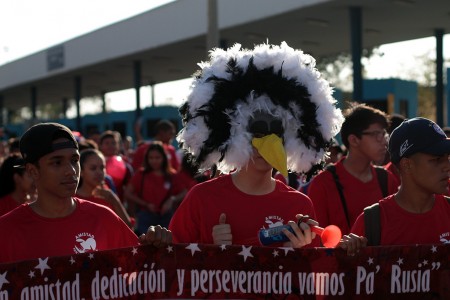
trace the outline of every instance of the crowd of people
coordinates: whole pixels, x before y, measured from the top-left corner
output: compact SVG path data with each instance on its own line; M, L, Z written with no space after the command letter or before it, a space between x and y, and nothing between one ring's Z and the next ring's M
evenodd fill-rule
M442 129L432 121L424 118L407 119L398 115L389 115L365 104L352 104L343 114L335 105L328 82L320 78L310 56L283 44L279 46L259 45L250 53L235 46L227 51L216 50L210 54L212 58L196 75L192 90L180 111L184 125L177 138L181 149L173 147L177 129L168 119L156 123L154 140L145 142L138 133L136 143L112 130L85 137L58 123L40 123L29 128L20 139L11 139L2 151L0 175L0 235L7 241L0 251L0 263L53 255L63 255L138 245L143 242L159 246L169 243L189 243L260 245L258 230L289 224L292 230L282 229L287 240L283 245L297 248L322 246L311 226L337 225L344 235L339 245L353 256L366 245L397 245L427 243L450 243L446 238L450 230L450 203L448 199L450 142ZM45 232L49 242L39 249L22 246L35 243L42 237L35 232Z

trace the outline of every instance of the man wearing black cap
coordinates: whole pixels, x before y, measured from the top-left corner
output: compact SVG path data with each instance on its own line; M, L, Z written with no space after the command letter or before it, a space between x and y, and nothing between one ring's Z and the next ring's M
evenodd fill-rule
M80 171L78 144L71 131L65 126L55 123L42 123L29 128L22 137L20 143L20 150L25 161L24 167L34 180L38 193L37 200L30 204L24 204L10 213L0 218L0 235L4 242L0 250L0 263L17 261L41 257L66 255L139 245L139 241L158 245L170 242L171 234L162 228L149 228L147 235L138 238L119 217L110 210L102 206L73 197L79 181Z
M450 168L449 156L450 152L450 141L440 127L432 121L424 118L415 118L405 121L391 133L389 144L389 151L392 162L398 166L402 183L398 192L379 201L374 207L366 208L366 212L359 216L351 231L354 235L343 237L347 242L343 245L351 252L366 244L367 240L361 236L369 237L368 245L391 245L449 243L450 223L450 205L447 199L441 194L447 194ZM379 211L378 219L372 222L367 219L374 209Z

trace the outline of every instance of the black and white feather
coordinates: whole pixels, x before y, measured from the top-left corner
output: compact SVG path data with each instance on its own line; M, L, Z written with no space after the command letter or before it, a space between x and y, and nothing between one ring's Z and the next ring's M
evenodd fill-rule
M201 70L196 74L187 100L180 109L184 126L176 138L183 148L192 154L201 168L208 168L216 163L218 169L225 173L245 167L252 155L251 135L248 131L248 124L255 111L266 112L282 120L284 129L284 144L288 159L287 164L289 170L300 173L306 173L314 166L322 162L325 157L327 148L332 138L339 132L343 119L341 111L335 106L336 101L332 96L332 88L315 67L315 59L299 50L295 50L284 42L280 45L259 44L252 50L242 49L238 43L227 50L215 49L210 52L210 61L200 63Z

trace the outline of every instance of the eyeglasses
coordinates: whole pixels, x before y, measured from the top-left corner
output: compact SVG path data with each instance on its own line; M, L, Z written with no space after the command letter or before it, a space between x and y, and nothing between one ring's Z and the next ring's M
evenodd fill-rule
M386 130L375 130L373 131L367 131L360 133L363 135L368 135L376 139L376 141L380 142L384 140L388 140L389 139L389 135Z

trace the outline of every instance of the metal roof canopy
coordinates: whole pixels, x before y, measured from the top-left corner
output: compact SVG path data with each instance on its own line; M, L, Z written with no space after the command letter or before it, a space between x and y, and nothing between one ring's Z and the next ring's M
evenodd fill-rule
M206 59L207 1L185 0L177 1L63 43L64 55L64 67L51 71L47 71L47 54L51 48L7 64L0 67L0 95L3 99L3 108L14 109L31 105L31 91L34 86L38 104L59 103L65 98L74 99L75 77L82 78L81 95L87 97L134 87L133 74L134 61L141 61L142 84L159 83L186 78L198 69L197 63ZM334 0L273 1L268 0L218 0L218 20L221 40L225 41L228 47L237 42L250 49L255 44L266 42L277 44L283 41L316 57L341 51L350 51L350 6L361 6L362 20L363 47L370 47L388 43L433 36L436 29L442 29L446 32L450 31L450 1L444 0Z

